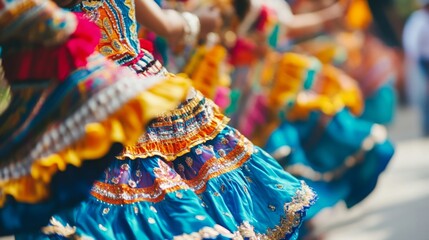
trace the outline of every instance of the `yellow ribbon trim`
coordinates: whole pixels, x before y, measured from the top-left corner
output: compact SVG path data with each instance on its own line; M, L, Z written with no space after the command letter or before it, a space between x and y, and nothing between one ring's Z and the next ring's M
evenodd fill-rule
M42 159L36 160L31 167L31 174L21 178L3 182L0 182L0 208L5 202L6 195L10 195L20 202L35 203L45 200L49 197L49 187L52 177L59 171L65 171L68 164L80 167L82 162L88 160L101 158L107 153L113 143L121 143L124 145L133 145L138 139L144 131L144 127L150 120L167 111L176 108L179 103L185 99L190 87L190 82L186 79L169 75L168 74L167 79L149 89L148 91L143 92L128 102L120 109L102 122L96 122L87 125L85 136L79 141L71 145L62 151Z

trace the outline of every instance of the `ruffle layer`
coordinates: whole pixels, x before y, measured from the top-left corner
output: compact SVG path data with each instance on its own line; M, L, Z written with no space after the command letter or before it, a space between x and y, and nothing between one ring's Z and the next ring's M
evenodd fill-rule
M363 98L358 85L354 80L338 69L330 65L321 65L317 59L298 54L289 53L284 55L279 66L274 85L269 97L269 105L274 109L282 109L287 119L292 121L308 119L309 114L313 111L320 111L327 115L331 116L335 114L345 107L351 110L352 114L359 115L363 110Z
M331 182L342 178L347 171L354 168L366 160L366 154L374 149L377 145L385 143L387 140L387 131L385 127L377 124L374 124L372 127L368 136L362 140L360 148L350 155L346 157L340 165L333 169L328 171L321 172L316 170L310 166L298 163L285 167L285 170L295 176L313 181L318 181Z
M124 145L133 145L144 130L144 126L152 119L164 111L175 108L180 101L184 99L190 87L190 83L185 79L167 78L166 80L152 87L148 90L140 94L126 103L117 111L101 122L90 123L85 126L85 136L62 151L44 158L36 160L32 165L30 174L20 178L4 182L0 182L0 207L4 204L6 195L10 195L20 202L35 203L43 200L49 197L49 186L52 178L58 171L65 171L68 165L80 166L83 161L101 158L108 152L113 143L120 143Z
M273 107L273 109L278 109L282 108L295 98L299 92L310 89L314 83L315 77L322 67L320 62L316 58L308 57L304 55L292 53L286 53L281 58L271 91L269 97L269 105Z
M76 14L77 22L77 26L75 31L66 42L60 45L47 48L34 48L15 53L5 54L3 61L6 79L10 81L16 81L41 80L52 79L60 81L65 80L70 73L77 69L86 65L88 57L94 52L101 36L100 31L96 25L90 22L81 15Z
M223 115L215 104L210 100L205 98L201 93L197 92L195 96L183 106L162 115L153 121L149 127L150 129L146 135L140 138L139 143L132 146L127 146L123 154L118 158L123 159L128 158L132 159L143 158L154 156L160 156L168 161L172 161L181 156L189 152L191 148L214 138L225 128L229 119ZM176 76L172 76L172 80L180 78Z
M345 106L356 116L361 114L364 106L362 94L356 81L340 70L331 65L328 64L323 66L322 70L319 75L319 79L317 80L321 84L317 84L316 91L321 94L325 95L333 99L333 101L342 101Z

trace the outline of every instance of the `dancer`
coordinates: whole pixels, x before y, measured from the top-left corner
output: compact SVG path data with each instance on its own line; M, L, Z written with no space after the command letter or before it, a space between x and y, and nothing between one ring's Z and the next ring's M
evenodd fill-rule
M35 230L48 223L49 217L59 211L75 205L88 197L92 183L107 166L106 156L114 156L120 152L123 145L133 144L144 130L146 123L159 114L174 107L184 99L190 86L187 81L168 82L153 78L146 78L144 82L134 73L107 60L95 51L100 35L97 27L81 16L60 9L53 2L44 0L0 1L0 43L2 50L2 62L6 78L11 89L12 99L0 117L0 235Z
M308 64L298 64L295 56L286 53L283 59L283 64L279 69L283 77L277 78L270 97L270 104L274 109L278 106L283 109L283 123L271 134L264 147L280 161L286 170L298 178L304 180L318 192L320 198L308 214L306 219L310 219L323 209L333 206L339 202L345 202L349 208L359 203L371 193L376 185L379 176L384 171L394 152L393 144L387 139L387 132L384 126L356 118L343 101L335 101L328 95L320 94L310 85L300 91L300 86L310 83L318 84L319 79L315 79L319 70Z
M110 164L104 173L93 186L90 199L81 203L77 208L54 216L51 225L42 230L46 237L63 234L62 230L68 226L73 230L70 235L100 239L110 238L121 239L136 238L140 239L205 238L228 237L247 238L292 239L296 238L300 223L307 210L313 203L315 195L307 185L283 171L276 161L262 150L254 145L236 130L226 125L229 119L222 115L215 104L198 92L190 91L188 100L179 105L177 109L163 114L153 120L137 144L128 146L118 158L108 159ZM140 76L153 75L159 79L181 80L178 76L168 73L146 50L140 50L135 27L136 23L135 14L141 23L151 30L160 34L181 33L183 37L191 39L198 35L198 18L187 13L181 15L173 12L163 13L157 5L150 1L124 1L105 0L101 1L84 1L73 7L73 11L81 11L95 22L102 30L103 38L98 48L100 52L124 65L136 70ZM166 32L161 31L164 26L172 27Z

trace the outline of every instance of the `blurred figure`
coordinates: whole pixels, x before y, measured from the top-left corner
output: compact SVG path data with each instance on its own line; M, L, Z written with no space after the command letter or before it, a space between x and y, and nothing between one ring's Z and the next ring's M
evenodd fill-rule
M405 27L403 34L403 39L407 65L407 90L409 101L414 104L417 104L421 109L423 127L423 132L424 136L429 136L429 87L428 83L429 79L429 32L427 28L429 21L429 0L420 0L421 8L413 13L407 21Z

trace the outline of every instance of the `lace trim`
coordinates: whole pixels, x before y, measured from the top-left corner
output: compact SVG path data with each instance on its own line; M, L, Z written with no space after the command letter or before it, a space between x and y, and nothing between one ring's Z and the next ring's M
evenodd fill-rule
M192 233L188 234L184 234L176 236L172 239L177 240L191 240L210 239L216 239L217 237L221 235L228 238L233 239L234 235L229 231L225 228L221 226L216 224L214 227L204 227L197 232Z
M276 239L286 239L294 234L294 233L300 225L306 213L306 209L313 205L316 199L316 195L311 188L302 181L301 184L302 188L297 191L291 202L285 204L284 207L285 216L283 216L279 224L273 228L269 228L264 235L258 234L258 238L263 239L271 240Z
M174 237L175 240L190 239L200 239L215 238L221 235L228 238L236 240L249 239L253 240L260 239L272 240L275 239L286 239L290 237L296 232L302 221L307 209L312 205L313 205L316 199L316 194L303 182L301 182L301 189L297 190L292 200L284 205L284 210L285 214L281 219L279 224L273 228L268 228L265 234L256 234L253 226L247 222L243 222L238 228L238 232L232 233L220 225L216 225L213 227L203 227L197 232L179 235ZM45 234L51 235L56 234L67 237L72 237L75 239L80 239L75 234L76 229L68 225L64 226L54 219L50 221L53 226L44 227L42 231Z

